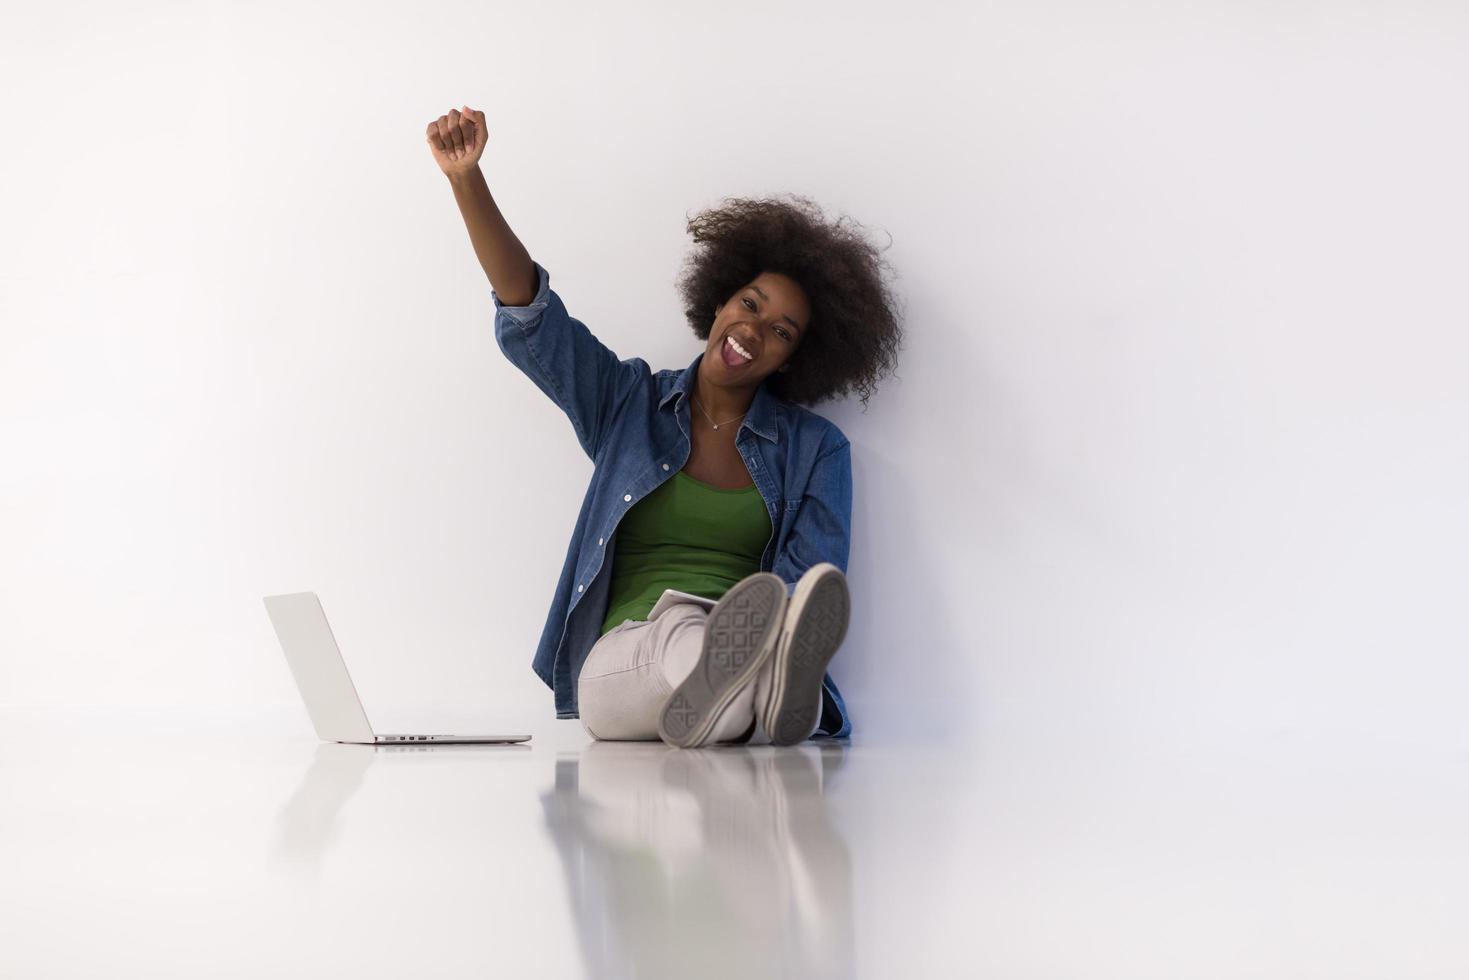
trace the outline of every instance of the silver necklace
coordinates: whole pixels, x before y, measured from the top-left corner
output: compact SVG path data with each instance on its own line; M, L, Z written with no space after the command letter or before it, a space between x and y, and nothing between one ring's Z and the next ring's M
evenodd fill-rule
M712 417L707 412L699 401L696 395L692 396L695 404L710 422L714 430L718 430L721 425L725 425L742 417L748 413L741 413L740 415L722 422L715 422Z

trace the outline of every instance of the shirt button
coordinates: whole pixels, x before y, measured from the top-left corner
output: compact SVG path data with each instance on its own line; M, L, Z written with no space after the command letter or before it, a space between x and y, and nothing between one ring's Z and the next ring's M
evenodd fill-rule
M601 547L604 543L604 539L600 537L598 543Z
M666 463L662 465L662 470L667 471L671 468Z
M625 494L623 499L626 503L632 500L631 494Z
M580 593L584 591L584 586L580 584L579 584L576 590Z

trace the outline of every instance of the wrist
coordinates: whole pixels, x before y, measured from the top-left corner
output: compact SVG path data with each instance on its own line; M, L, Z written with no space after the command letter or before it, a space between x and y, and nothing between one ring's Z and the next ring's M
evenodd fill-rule
M468 185L484 179L477 162L467 169L450 172L446 172L446 177L452 185Z

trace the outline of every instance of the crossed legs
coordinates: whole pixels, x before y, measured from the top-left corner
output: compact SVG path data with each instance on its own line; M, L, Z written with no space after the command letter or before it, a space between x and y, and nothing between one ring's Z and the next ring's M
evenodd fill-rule
M806 571L787 600L785 583L770 573L755 573L733 586L709 613L694 604L670 607L655 622L626 620L593 645L578 679L579 714L589 735L602 740L662 740L683 747L723 742L794 744L810 736L820 716L821 682L826 666L845 636L851 605L844 574L830 563L821 563Z

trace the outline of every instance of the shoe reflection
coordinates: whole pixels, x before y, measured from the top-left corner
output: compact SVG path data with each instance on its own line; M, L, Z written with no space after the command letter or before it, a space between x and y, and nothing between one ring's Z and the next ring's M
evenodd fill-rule
M851 868L848 849L829 817L823 795L826 780L841 767L846 749L842 745L786 747L723 747L676 751L660 744L593 742L578 755L557 759L554 790L542 796L549 829L562 857L578 933L590 977L853 976Z

